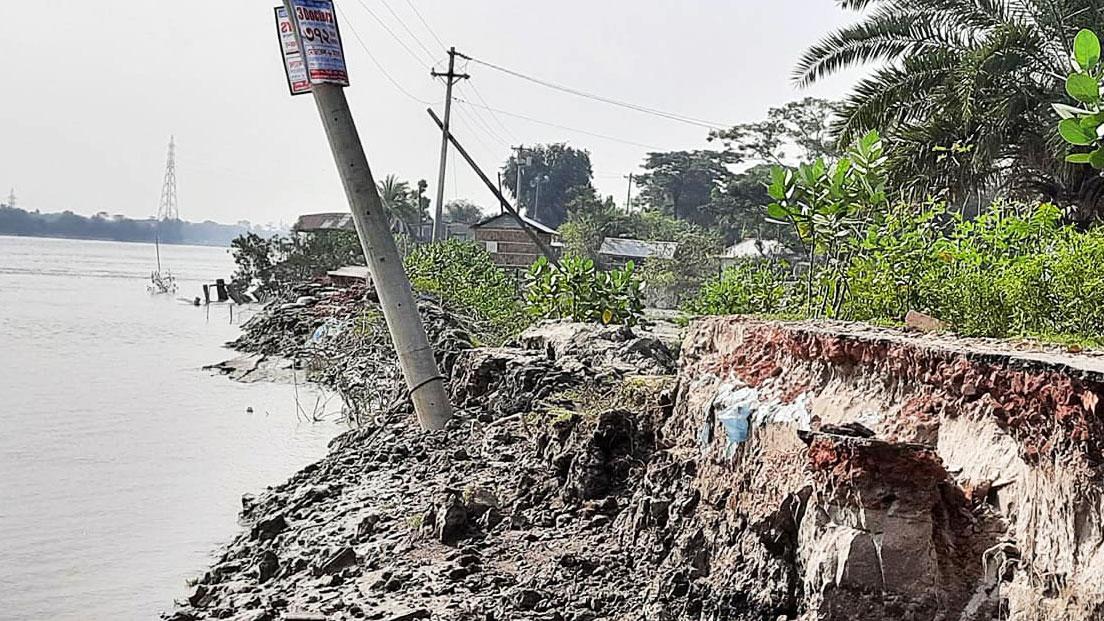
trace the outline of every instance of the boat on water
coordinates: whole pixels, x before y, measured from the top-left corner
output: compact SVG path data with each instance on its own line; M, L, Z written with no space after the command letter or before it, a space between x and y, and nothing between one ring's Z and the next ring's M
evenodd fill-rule
M168 153L155 229L156 271L151 273L147 291L152 295L175 294L178 288L175 278L170 269L162 271L160 251L161 224L167 220L179 220L175 166L175 138L171 136L168 148Z

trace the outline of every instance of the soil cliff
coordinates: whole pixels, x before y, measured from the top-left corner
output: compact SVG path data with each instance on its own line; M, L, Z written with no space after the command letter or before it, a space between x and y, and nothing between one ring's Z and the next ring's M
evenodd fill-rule
M334 442L328 457L259 496L243 498L243 530L196 583L190 597L166 617L179 621L199 619L524 619L571 620L603 619L911 619L915 620L1104 619L1104 544L1102 486L1104 365L1099 357L1016 351L1005 345L836 324L772 322L741 318L711 318L692 323L679 347L645 330L549 323L530 330L511 348L463 348L446 357L457 417L444 432L420 433L402 399Z

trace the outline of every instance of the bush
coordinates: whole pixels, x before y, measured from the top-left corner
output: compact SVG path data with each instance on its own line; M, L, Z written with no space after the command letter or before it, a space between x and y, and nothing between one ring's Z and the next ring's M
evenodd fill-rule
M1065 341L1103 343L1104 302L1104 230L1080 232L1062 223L1062 215L1052 204L1024 205L998 203L973 221L947 211L943 205L931 204L916 212L901 206L877 217L842 258L842 270L822 265L812 275L814 299L805 300L810 287L797 285L786 264L746 264L727 270L721 277L706 284L686 309L694 313L715 314L737 313L822 315L850 320L900 321L911 308L939 318L961 335L993 337L1032 336Z
M416 246L406 257L405 266L413 288L417 291L436 295L449 304L470 315L478 324L480 340L494 344L500 344L523 330L530 322L519 297L517 282L494 263L491 256L482 246L467 241L449 240L444 242Z
M643 314L642 283L633 263L629 262L624 269L605 271L598 270L593 260L569 255L557 266L540 257L531 267L527 275L526 302L530 313L541 318L569 319L573 321L594 323L635 325Z
M745 261L724 270L720 277L705 284L695 297L683 306L686 311L695 314L777 314L795 311L801 306L794 304L795 285L792 272L786 262Z
M305 233L265 238L250 232L231 241L232 254L237 268L232 277L232 285L243 291L251 291L261 300L277 295L293 285L324 275L329 271L348 265L364 265L364 257L357 235L347 231L328 231L320 233Z

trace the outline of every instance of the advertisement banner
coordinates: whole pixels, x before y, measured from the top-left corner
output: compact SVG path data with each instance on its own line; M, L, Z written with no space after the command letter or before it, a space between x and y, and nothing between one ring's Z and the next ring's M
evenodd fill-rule
M311 84L328 83L349 86L348 76L333 2L329 0L292 0L292 4L299 27L302 56L305 60L309 80Z
M293 24L284 7L274 7L285 72L291 96L305 94L311 92L311 85L308 75L306 65L301 54L295 37Z

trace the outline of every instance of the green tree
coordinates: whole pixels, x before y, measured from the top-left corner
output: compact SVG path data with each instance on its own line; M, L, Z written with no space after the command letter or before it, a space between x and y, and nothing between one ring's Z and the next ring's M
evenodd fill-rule
M421 196L412 191L409 182L399 180L396 175L390 174L377 184L381 200L390 217L393 227L400 222L407 227L413 227L423 222L428 215L422 211L427 203L419 205ZM419 190L423 189L419 185Z
M713 225L713 219L708 207L712 201L714 191L728 182L733 175L727 166L740 160L734 152L724 151L697 150L648 153L643 166L645 173L636 177L636 184L641 189L640 200L650 207L676 219L684 219L699 225Z
M572 148L563 142L524 148L522 155L521 180L520 192L518 186L518 164L516 155L512 155L502 168L503 185L512 193L516 201L529 217L556 228L567 219L569 203L581 192L592 190L592 179L593 175L589 151Z
M986 195L998 190L1082 206L1085 215L1104 208L1104 183L1088 168L1064 163L1065 149L1053 136L1054 113L1049 103L1063 100L1071 53L1067 46L1079 29L1101 24L1104 8L1095 0L840 0L845 8L865 10L857 23L835 31L805 52L794 73L798 84L807 85L852 66L875 63L879 67L855 86L843 103L835 130L840 143L847 143L873 129L879 129L888 146L890 181L916 198L946 188L958 204L980 204Z
M453 223L475 224L484 218L484 211L477 205L465 199L457 199L446 203L444 210L444 218L446 222Z
M737 125L727 130L712 131L708 139L722 142L726 151L730 152L736 161L753 161L763 164L781 165L794 162L808 162L820 158L834 158L840 154L832 131L832 122L839 105L823 99L809 97L769 109L766 121Z

